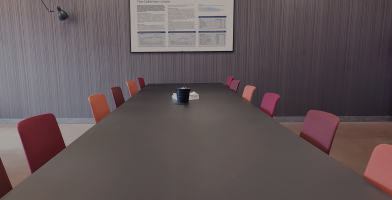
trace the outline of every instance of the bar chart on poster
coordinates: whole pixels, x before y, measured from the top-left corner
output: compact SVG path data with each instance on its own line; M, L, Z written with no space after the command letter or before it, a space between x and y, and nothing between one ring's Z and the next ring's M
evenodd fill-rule
M131 52L167 52L222 51L233 51L233 42L234 0L130 0L131 32Z

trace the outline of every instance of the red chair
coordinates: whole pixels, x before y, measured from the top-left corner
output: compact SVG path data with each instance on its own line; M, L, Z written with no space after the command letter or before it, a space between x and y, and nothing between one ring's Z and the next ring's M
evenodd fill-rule
M314 110L310 110L307 114L301 131L300 136L301 137L321 150L328 154L330 153L331 146L338 126L341 120L336 116L330 113Z
M24 120L18 123L17 128L23 145L31 173L33 173L43 165L55 156L60 152L66 147L58 125L56 119L54 115L49 113L32 117Z
M385 144L381 144L376 147L373 152L371 156L365 171L364 174L364 178L384 191L391 195L392 195L392 161L391 157L392 153L392 145Z
M109 90L111 90L115 103L116 107L117 108L123 104L125 102L124 97L122 91L123 90L119 87L113 87Z
M267 114L272 117L274 116L274 112L276 108L276 106L280 98L280 95L273 93L266 93L263 98L260 108L261 110Z
M10 182L9 178L4 167L2 160L0 158L0 198L1 198L11 190L12 190L12 186Z
M226 84L226 87L230 88L231 84L232 80L233 82L234 77L233 76L229 76L231 77L228 77Z
M236 93L237 93L237 92L240 82L239 80L233 80L231 83L230 89Z
M145 83L143 78L142 77L138 77L140 78L137 78L137 80L139 84L140 90L144 88L145 87Z

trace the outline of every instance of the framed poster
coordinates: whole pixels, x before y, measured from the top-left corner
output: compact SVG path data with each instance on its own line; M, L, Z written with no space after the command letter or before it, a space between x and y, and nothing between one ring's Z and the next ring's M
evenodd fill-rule
M167 52L222 51L233 51L233 32L234 10L234 0L130 0L131 26L131 52Z

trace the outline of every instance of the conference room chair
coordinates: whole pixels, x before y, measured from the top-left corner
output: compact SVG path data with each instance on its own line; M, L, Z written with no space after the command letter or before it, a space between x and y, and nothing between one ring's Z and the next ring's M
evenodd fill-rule
M329 154L334 137L338 126L341 120L336 116L330 113L314 110L310 110L307 114L305 118L304 124L301 131L300 136L301 137L321 150L327 154Z
M251 102L254 92L256 88L256 87L248 85L246 87L245 85L244 91L242 97L248 101Z
M5 168L1 159L0 157L0 198L1 198L6 194L13 189L11 183L7 174Z
M232 76L230 76L227 78L226 87L230 88L231 84L232 80L233 82L234 77Z
M109 113L110 115L110 111L105 95L103 94L95 94L97 95L93 95L88 98L93 114L96 123L97 123L107 116Z
M137 78L137 80L139 84L140 90L144 88L145 87L145 83L143 78L142 77L138 77L140 78Z
M274 115L274 112L276 108L276 106L280 98L280 95L273 93L266 93L263 98L261 105L260 104L260 109L271 117L275 116Z
M130 81L126 82L126 83L129 90L130 96L132 97L139 91L137 85L135 81Z
M389 194L392 195L392 145L384 144L379 144L374 150L371 156L363 176L366 179L370 182Z
M240 83L240 80L233 80L231 83L230 89L236 93L237 93L238 88Z
M27 159L30 169L31 173L33 173L37 170L43 165L50 160L60 152L66 147L58 125L56 119L54 115L50 113L46 114L40 115L28 118L18 123L17 127Z
M122 91L123 90L119 87L113 87L109 90L111 90L114 100L116 107L117 108L123 104L125 102L124 97Z

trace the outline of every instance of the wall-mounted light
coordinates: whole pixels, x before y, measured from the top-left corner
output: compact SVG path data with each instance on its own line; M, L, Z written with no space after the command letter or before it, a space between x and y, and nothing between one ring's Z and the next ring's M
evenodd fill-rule
M57 7L58 13L58 17L60 20L61 21L65 20L69 17L68 14L59 7ZM55 11L48 9L48 8L45 3L41 0L41 1L48 11L49 12L55 12Z

